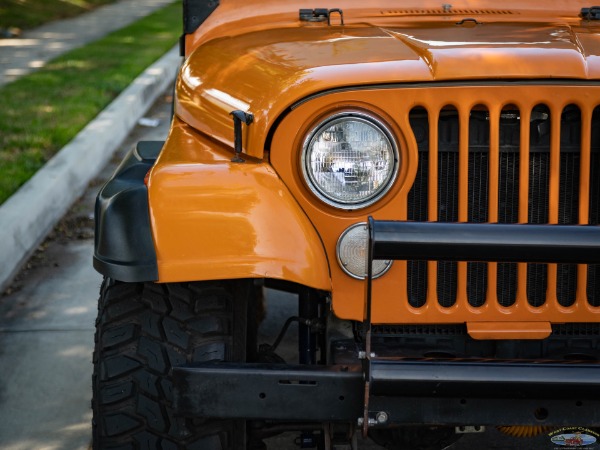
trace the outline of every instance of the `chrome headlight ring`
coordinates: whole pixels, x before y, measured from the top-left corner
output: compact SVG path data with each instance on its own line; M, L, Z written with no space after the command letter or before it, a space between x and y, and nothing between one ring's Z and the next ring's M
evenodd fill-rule
M308 186L317 197L327 204L341 209L352 210L366 207L376 202L388 192L397 177L399 166L399 153L397 143L389 129L378 119L363 112L347 111L332 115L315 126L308 134L304 142L301 161L302 172Z

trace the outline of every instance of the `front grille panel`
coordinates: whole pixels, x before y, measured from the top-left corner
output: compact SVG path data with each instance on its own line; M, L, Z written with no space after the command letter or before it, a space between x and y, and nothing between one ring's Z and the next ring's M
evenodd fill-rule
M305 233L317 231L330 266L331 307L338 317L361 322L370 314L372 324L415 325L438 325L465 324L475 337L542 339L552 324L600 322L600 266L542 264L537 268L526 263L489 261L482 265L468 261L448 262L398 259L371 286L371 309L365 309L365 281L350 278L338 262L337 243L345 229L372 216L377 221L518 223L539 222L554 224L573 222L600 226L600 108L600 85L582 80L467 80L459 81L403 82L344 88L321 92L296 104L284 114L271 134L269 160L309 220ZM343 110L368 112L385 124L398 145L398 174L382 199L367 207L348 211L326 206L311 192L297 167L301 160L303 136L320 118ZM295 282L319 284L318 274L305 265L288 265ZM276 279L289 273L276 273L263 262L254 268ZM318 258L311 247L305 261ZM263 251L263 242L255 250Z
M510 103L500 106L483 98L480 104L468 110L442 105L437 109L425 106L410 110L409 121L418 149L418 168L414 182L408 194L407 220L482 223L487 222L549 224L600 224L600 134L596 130L600 125L600 113L569 104L558 109L555 105L536 102L529 107ZM493 301L495 307L511 308L523 300L534 309L555 305L567 308L576 307L582 300L590 306L600 306L600 265L578 267L573 264L539 264L407 261L406 267L409 305L414 308L424 308L433 301L443 309L467 304L471 307L480 308ZM430 167L437 167L437 179L431 180ZM436 217L429 217L432 202L435 206ZM586 139L582 130L590 130ZM437 142L429 142L432 136L437 138ZM437 188L434 196L431 191L432 186ZM585 163L585 152L590 163Z

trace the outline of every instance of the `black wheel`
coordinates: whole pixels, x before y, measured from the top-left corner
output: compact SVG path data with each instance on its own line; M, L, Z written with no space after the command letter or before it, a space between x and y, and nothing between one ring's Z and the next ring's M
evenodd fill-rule
M377 444L382 446L389 450L442 450L458 440L461 435L456 434L454 427L416 426L407 426L392 429L376 430L370 430L369 435Z
M252 338L248 339L248 330L257 327L247 324L254 291L251 281L238 281L168 284L142 283L124 283L106 279L101 288L95 339L93 384L93 427L94 449L164 449L241 450L246 449L245 421L224 421L193 419L175 416L172 409L172 384L170 376L171 367L193 362L220 361L247 361L248 347L256 344Z

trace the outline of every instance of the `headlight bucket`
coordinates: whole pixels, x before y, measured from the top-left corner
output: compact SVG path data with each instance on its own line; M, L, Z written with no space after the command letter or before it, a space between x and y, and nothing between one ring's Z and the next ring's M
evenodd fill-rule
M347 111L332 115L315 126L308 134L304 142L301 164L304 177L311 191L324 202L337 208L349 210L364 208L376 202L390 189L398 174L399 160L398 146L391 132L379 119L362 112Z

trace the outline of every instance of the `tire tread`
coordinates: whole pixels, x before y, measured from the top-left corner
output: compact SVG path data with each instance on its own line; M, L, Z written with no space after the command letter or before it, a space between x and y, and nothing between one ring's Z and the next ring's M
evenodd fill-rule
M240 450L239 446L234 447L235 421L206 421L177 417L172 413L173 387L170 377L170 367L187 363L229 359L237 352L232 347L237 338L232 336L235 324L234 302L237 288L234 282L181 283L164 285L153 283L126 283L105 279L101 287L95 341L93 383L94 387L93 412L94 449L124 448L139 449L167 449Z

